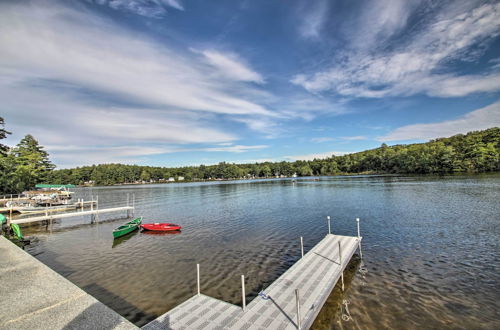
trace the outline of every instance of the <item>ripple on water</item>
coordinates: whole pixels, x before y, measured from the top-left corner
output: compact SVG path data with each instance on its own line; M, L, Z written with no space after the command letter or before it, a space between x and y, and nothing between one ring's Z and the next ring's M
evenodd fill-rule
M76 189L75 199L98 195L102 207L120 205L130 193L136 196L136 214L143 216L145 222L174 222L184 226L179 234L150 234L138 232L113 242L111 231L125 220L112 221L111 217L103 216L99 224L88 225L88 219L76 218L56 222L52 227L39 224L24 228L27 235L35 235L40 239L28 248L29 252L106 304L138 325L142 325L186 300L196 292L196 263L200 264L202 293L240 305L240 275L245 273L249 300L270 284L300 257L299 237L303 235L306 252L325 236L326 228L325 215L331 215L333 232L348 235L356 234L355 216L361 218L364 261L367 273L359 272L359 260L352 262L346 276L347 290L344 294L336 287L314 324L313 329L381 329L500 328L498 310L500 310L498 242L500 235L499 217L500 175L480 176L424 177L365 176L323 178L319 181L300 180L295 184L285 180L213 184L215 183L109 187ZM344 298L349 300L350 321L342 321L341 303Z

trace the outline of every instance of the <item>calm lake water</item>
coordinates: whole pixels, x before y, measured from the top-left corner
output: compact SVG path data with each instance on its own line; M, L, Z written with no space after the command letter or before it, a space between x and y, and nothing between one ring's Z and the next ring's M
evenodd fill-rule
M379 329L500 328L500 261L499 257L500 223L500 174L488 175L432 177L365 176L349 177L300 178L295 183L290 180L272 180L82 188L76 189L75 198L89 198L98 194L101 208L126 204L127 194L135 194L136 216L144 216L143 222L173 222L184 226L179 234L150 234L137 232L114 242L111 231L126 220L114 220L119 214L102 216L98 224L89 225L89 217L66 219L49 226L39 224L24 228L24 234L38 236L38 241L25 248L28 252L137 325L143 325L194 295L196 291L196 262L201 266L201 289L202 293L240 305L240 274L246 274L248 301L290 267L300 256L300 236L304 237L306 252L323 238L327 231L326 216L331 215L333 232L345 235L356 235L356 216L361 219L364 267L354 260L347 276L347 291L343 294L336 288L313 328ZM339 303L348 299L351 320L343 322Z

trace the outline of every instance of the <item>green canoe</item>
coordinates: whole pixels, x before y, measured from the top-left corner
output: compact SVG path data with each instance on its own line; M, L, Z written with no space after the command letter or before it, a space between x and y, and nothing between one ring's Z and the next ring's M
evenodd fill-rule
M11 228L15 236L18 240L23 240L24 238L20 228L18 224L11 224Z
M117 228L113 231L113 237L116 238L120 237L129 233L137 229L139 229L138 228L142 221L142 216L141 218L137 218Z

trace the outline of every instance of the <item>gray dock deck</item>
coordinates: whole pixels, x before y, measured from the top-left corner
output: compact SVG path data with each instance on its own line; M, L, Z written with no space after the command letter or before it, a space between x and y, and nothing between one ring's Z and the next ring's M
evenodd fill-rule
M263 292L265 296L258 295L244 310L240 307L223 301L200 294L193 297L144 326L145 330L166 329L298 329L296 294L295 290L299 289L300 313L300 329L307 329L311 326L322 307L359 245L362 237L354 237L329 234L266 289ZM339 254L339 242L340 244L341 258Z
M28 223L40 221L56 219L60 219L70 217L89 215L97 215L101 214L108 213L123 211L130 211L134 210L134 206L124 206L122 207L118 207L102 209L96 209L84 211L79 211L64 213L48 214L41 216L21 218L22 219L13 219L9 222L17 224Z
M0 235L0 300L2 304L0 311L0 329L137 329L137 327L124 318L30 255Z

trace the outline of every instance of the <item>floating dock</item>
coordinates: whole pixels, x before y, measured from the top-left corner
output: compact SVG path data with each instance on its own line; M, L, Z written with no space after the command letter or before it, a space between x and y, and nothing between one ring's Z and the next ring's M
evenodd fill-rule
M54 271L0 235L0 296L3 306L0 310L0 329L137 329L136 326Z
M175 329L309 329L335 285L341 279L343 284L343 272L355 252L361 245L361 237L344 236L329 234L266 289L262 292L247 306L243 297L243 308L202 294L198 294L144 326L145 330ZM242 288L244 298L244 276Z
M116 212L123 211L127 211L127 213L134 210L134 206L124 206L120 207L101 209L96 209L84 211L79 211L66 213L62 213L52 214L48 213L42 216L30 217L10 220L10 223L18 224L35 222L49 220L66 218L71 217L89 215L93 216L97 216L100 214Z
M338 281L340 280L344 291L343 273L358 248L361 256L361 239L358 220L358 237L330 234L330 220L328 216L328 234L304 256L302 236L301 243L302 257L295 264L264 290L250 303L246 306L245 280L242 274L242 306L235 305L201 294L199 265L197 265L197 282L198 294L147 324L142 329L148 330L171 329L300 329L309 329ZM0 297L9 303L9 308L0 309L0 328L5 329L30 328L34 329L43 328L59 329L81 328L132 329L137 327L16 246L0 236ZM127 206L120 208L78 212L73 215L91 214L89 212L104 212L134 209ZM34 221L47 220L37 216ZM53 214L52 218L66 216Z

